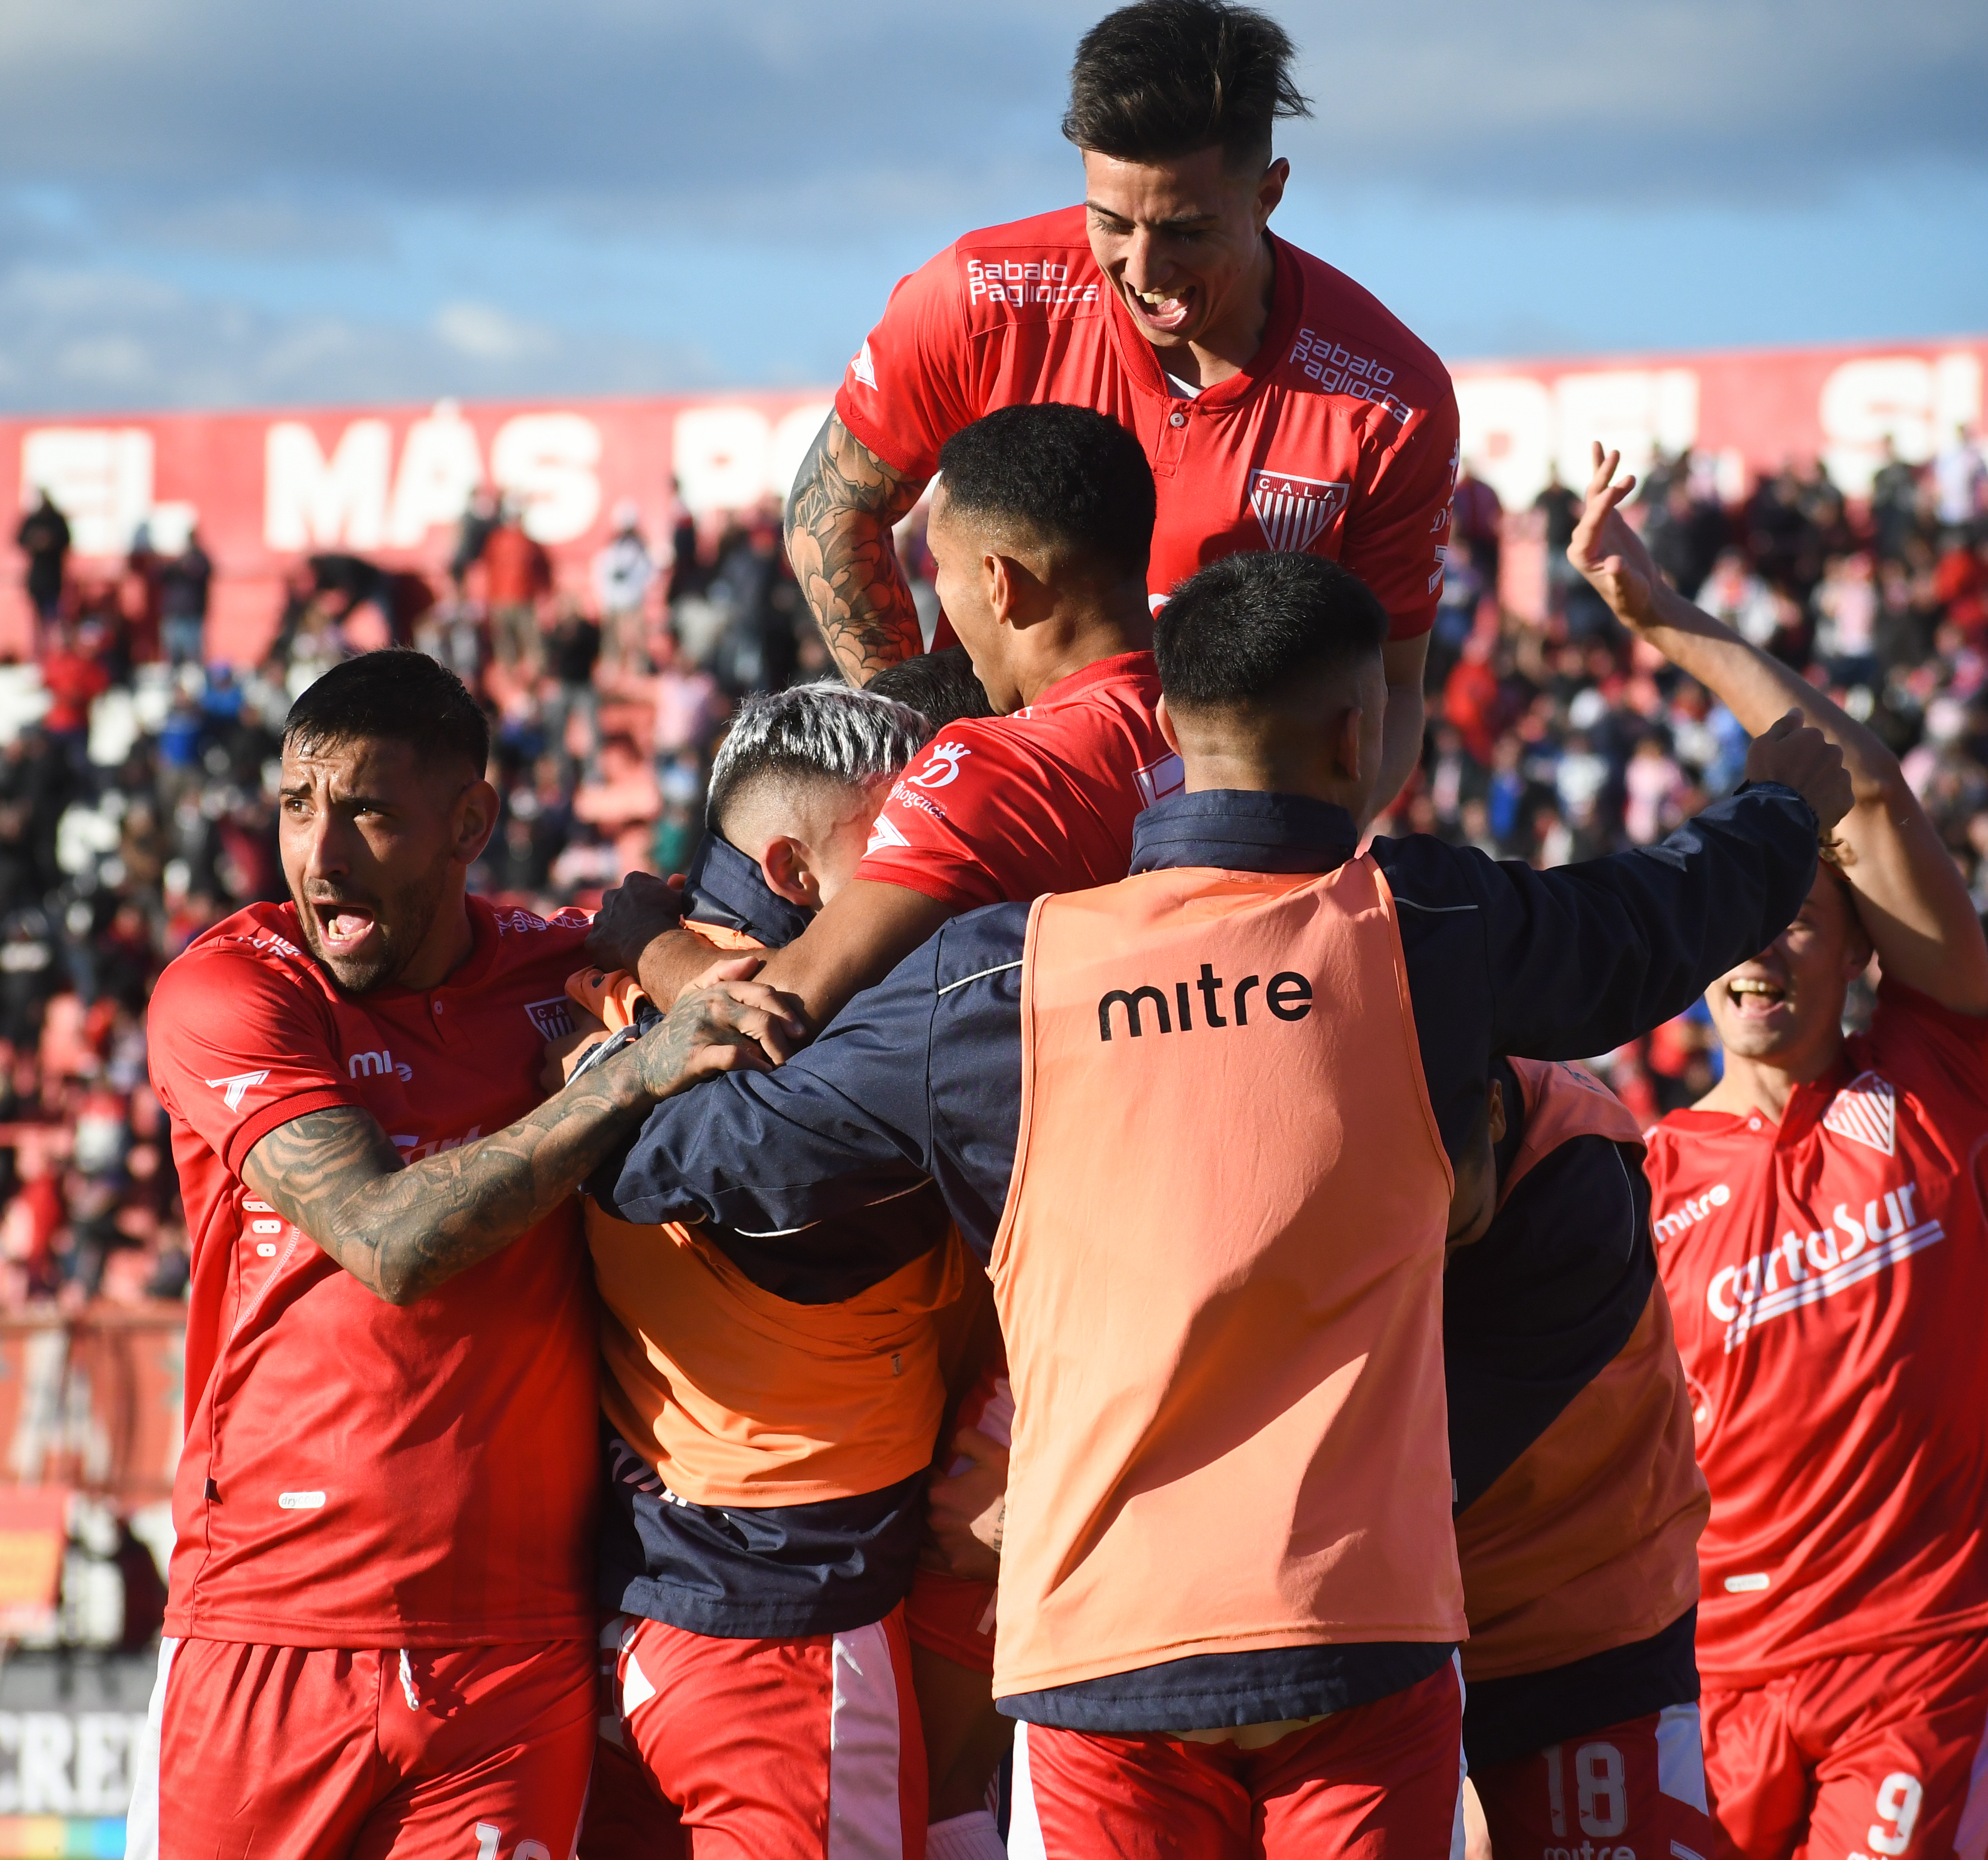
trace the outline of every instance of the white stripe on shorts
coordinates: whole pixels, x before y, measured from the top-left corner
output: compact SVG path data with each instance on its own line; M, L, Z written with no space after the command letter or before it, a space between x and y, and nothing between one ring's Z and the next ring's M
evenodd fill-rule
M833 1636L832 1648L833 1687L830 1733L829 1816L825 1860L903 1860L902 1808L899 1784L901 1743L898 1680L888 1635L881 1623Z
M179 1638L167 1636L161 1640L157 1672L150 1699L142 1740L133 1761L133 1794L127 1814L125 1852L127 1860L159 1860L160 1760L164 1713L170 1672Z
M1008 1854L1010 1860L1046 1860L1046 1848L1034 1798L1030 1771L1028 1743L1030 1726L1019 1721L1016 1724L1013 1760Z
M1658 1754L1658 1787L1662 1794L1691 1805L1702 1813L1709 1813L1705 1781L1700 1711L1696 1703L1672 1705L1661 1711L1656 1732Z

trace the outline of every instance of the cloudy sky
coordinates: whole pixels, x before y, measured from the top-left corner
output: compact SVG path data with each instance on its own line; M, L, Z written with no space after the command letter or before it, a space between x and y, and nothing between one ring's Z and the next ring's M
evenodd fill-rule
M1102 1L1011 0L996 8L891 0L836 8L791 0L351 0L310 7L256 0L66 0L0 7L0 408L46 410L590 393L833 380L897 277L964 229L1077 198L1079 171L1056 127L1071 46ZM1449 357L1735 346L1954 333L1988 327L1988 10L1977 0L1922 0L1882 9L1848 0L1396 0L1384 7L1270 0L1300 45L1317 116L1283 138L1295 171L1279 229L1367 282Z

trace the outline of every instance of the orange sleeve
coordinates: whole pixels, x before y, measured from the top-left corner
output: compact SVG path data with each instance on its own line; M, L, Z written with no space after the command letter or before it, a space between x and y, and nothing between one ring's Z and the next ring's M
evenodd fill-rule
M647 998L637 979L625 971L587 969L573 972L566 981L565 993L576 1005L601 1021L611 1033L634 1024L637 1003Z

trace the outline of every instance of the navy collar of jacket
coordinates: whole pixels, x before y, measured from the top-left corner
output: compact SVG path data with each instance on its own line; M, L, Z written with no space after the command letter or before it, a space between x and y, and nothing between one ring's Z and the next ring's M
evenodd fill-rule
M1339 806L1292 793L1210 789L1167 796L1134 819L1131 873L1194 867L1273 873L1324 873L1337 868L1357 851L1359 836L1351 814Z
M682 915L686 923L708 923L748 935L768 949L779 949L797 939L811 920L810 914L773 891L766 883L759 864L735 847L714 830L703 836L686 877Z

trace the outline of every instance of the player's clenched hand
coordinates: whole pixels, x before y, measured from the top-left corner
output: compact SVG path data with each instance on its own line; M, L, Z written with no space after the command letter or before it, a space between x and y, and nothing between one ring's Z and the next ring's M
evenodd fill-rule
M604 968L637 972L642 952L655 937L678 926L681 916L683 881L680 877L666 880L649 874L631 871L620 885L606 891L586 940L585 952L590 962Z
M803 1042L805 1027L785 996L749 979L759 966L759 959L746 956L715 965L682 993L664 1022L635 1043L644 1087L652 1097L664 1098L714 1073L739 1069L765 1070L784 1061Z
M952 1442L955 1452L965 1456L971 1463L956 1474L934 1480L929 1487L928 1523L930 1537L937 1547L941 1567L955 1576L983 1581L998 1581L1003 1533L1009 1454L1007 1448L974 1428L961 1428Z
M1650 624L1655 618L1653 599L1661 577L1642 540L1618 509L1637 486L1634 475L1612 482L1621 458L1618 451L1605 453L1598 441L1592 446L1594 469L1587 490L1584 510L1568 547L1569 560L1598 593L1618 619L1632 628Z
M1797 790L1809 804L1825 835L1849 812L1854 800L1853 786L1841 749L1818 729L1804 724L1800 711L1791 708L1751 744L1744 774L1747 781L1776 782Z

